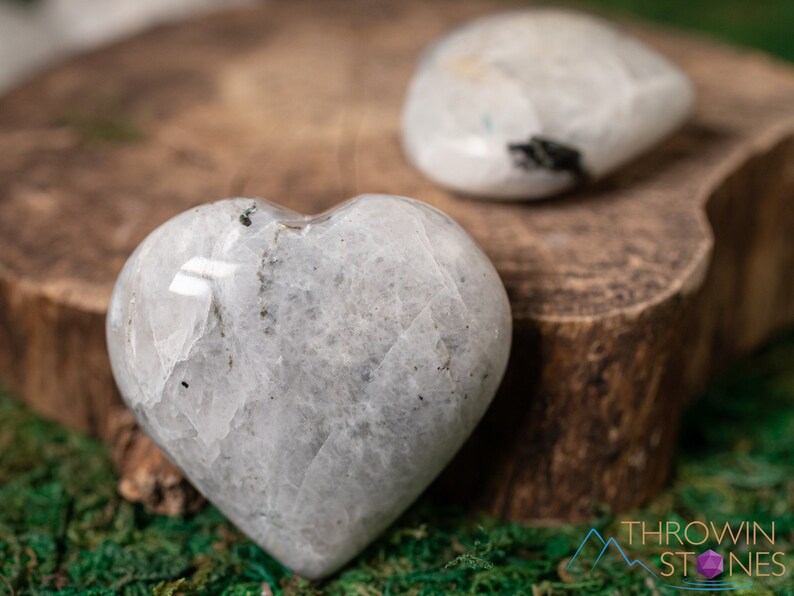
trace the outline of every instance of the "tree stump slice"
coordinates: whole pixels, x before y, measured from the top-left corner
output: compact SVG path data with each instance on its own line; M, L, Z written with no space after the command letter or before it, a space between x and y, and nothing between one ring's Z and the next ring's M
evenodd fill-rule
M321 212L360 192L384 192L414 197L439 207L466 227L493 260L508 290L515 320L514 350L502 389L477 431L436 485L437 491L509 518L583 519L600 503L622 511L652 496L668 479L682 408L712 373L794 321L794 71L760 54L636 24L623 25L683 68L694 81L698 96L695 116L681 131L613 176L562 198L527 204L484 202L458 197L430 183L406 162L399 144L399 117L405 89L421 52L436 36L475 16L516 5L492 0L381 3L366 0L278 2L158 29L63 64L0 100L0 377L38 413L114 442L123 493L172 514L189 509L196 500L171 466L125 419L105 352L104 317L114 279L133 248L158 224L189 207L230 196L262 196L304 213Z

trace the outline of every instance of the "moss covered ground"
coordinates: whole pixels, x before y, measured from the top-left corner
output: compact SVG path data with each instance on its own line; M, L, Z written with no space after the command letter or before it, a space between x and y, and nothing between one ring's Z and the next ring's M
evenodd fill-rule
M673 594L677 591L657 584L643 570L629 570L619 556L607 556L594 571L577 566L568 571L565 566L590 526L534 527L443 508L423 499L406 514L389 531L339 574L322 584L313 584L292 575L248 541L211 506L190 518L176 519L148 514L140 507L122 501L115 492L116 478L104 445L40 419L3 394L0 405L0 593L176 594L181 593L272 594L533 594L595 593L600 594ZM620 520L710 520L735 524L747 520L776 524L776 549L787 553L785 576L758 578L744 594L794 594L794 334L787 335L713 384L687 414L675 476L669 488L641 510L622 516L604 515L593 523L604 535L620 535ZM659 567L659 547L633 547L630 554Z

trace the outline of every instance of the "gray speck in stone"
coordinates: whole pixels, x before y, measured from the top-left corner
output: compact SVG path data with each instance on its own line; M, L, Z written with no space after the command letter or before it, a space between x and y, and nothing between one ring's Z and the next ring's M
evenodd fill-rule
M496 270L467 233L440 212L418 201L391 196L367 195L346 203L334 211L315 218L301 216L262 200L255 200L255 227L241 228L240 213L252 214L252 198L221 201L178 215L151 233L129 258L115 285L107 320L108 349L116 382L143 429L226 516L271 555L306 578L325 577L354 557L414 501L453 456L482 416L498 386L507 363L511 334L510 304Z

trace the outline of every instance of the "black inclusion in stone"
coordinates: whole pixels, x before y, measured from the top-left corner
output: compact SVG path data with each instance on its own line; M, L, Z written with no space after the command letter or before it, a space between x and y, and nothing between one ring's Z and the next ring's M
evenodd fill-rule
M256 211L256 205L254 204L244 210L242 214L238 217L241 224L247 227L251 225L252 222L249 216Z
M182 380L181 384L184 388L188 388L189 386L189 384L187 382L183 381Z
M508 149L513 157L514 164L518 167L527 170L535 168L540 168L556 172L569 172L580 178L586 178L586 172L582 163L580 151L568 145L540 136L534 135L526 142L508 144Z

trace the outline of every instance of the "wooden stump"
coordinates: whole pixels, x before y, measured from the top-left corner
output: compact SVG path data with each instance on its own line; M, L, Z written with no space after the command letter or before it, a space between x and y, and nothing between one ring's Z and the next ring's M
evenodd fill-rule
M488 0L383 3L364 0L282 2L160 29L62 65L0 100L0 374L10 388L43 415L115 442L124 493L170 513L188 508L193 497L163 457L125 421L105 353L104 316L114 278L134 246L154 227L185 208L232 195L262 196L308 214L322 211L359 192L385 192L416 197L439 207L467 228L493 260L509 291L515 319L514 352L502 390L472 439L436 486L448 493L510 518L583 518L599 502L621 511L655 494L669 474L682 407L712 372L794 321L794 75L791 69L760 54L732 49L678 34L628 25L633 32L677 63L694 79L698 97L695 117L683 130L609 179L560 199L528 204L479 202L455 196L428 182L404 161L397 130L404 91L421 50L437 35L473 16L515 5Z

